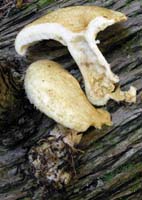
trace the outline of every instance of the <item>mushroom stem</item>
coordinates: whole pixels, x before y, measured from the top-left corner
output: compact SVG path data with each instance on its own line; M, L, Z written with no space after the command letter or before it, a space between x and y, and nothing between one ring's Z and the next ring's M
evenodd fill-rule
M104 67L106 71L105 70L105 75L109 77L112 81L117 82L119 81L119 77L114 74L110 69L110 65L109 64L105 58L102 54L97 45L96 39L97 35L100 31L102 31L108 27L109 26L113 25L115 22L115 20L109 20L103 17L97 17L96 19L91 21L88 26L87 30L85 34L85 38L89 45L89 46L93 52L96 56L100 65Z
M79 144L82 137L82 134L72 129L66 128L66 127L59 124L57 124L55 128L51 131L50 135L52 135L58 137L62 137L64 142L68 145L73 149L74 149L74 146Z
M107 103L107 102L110 98L115 100L118 101L135 102L136 100L135 95L136 97L136 90L133 86L128 92L122 92L120 89L120 93L115 94L114 89L115 91L115 84L120 81L118 76L117 76L111 71L109 63L106 60L97 46L97 43L95 39L97 35L98 32L103 30L107 27L115 23L115 21L114 20L110 20L103 17L97 17L89 23L89 24L86 31L81 34L77 34L73 36L72 40L67 42L68 49L79 67L80 70L83 76L84 81L85 85L85 90L88 98L92 104L97 105L103 105ZM130 96L129 101L126 96ZM133 91L132 93L132 89L133 87ZM119 98L119 94L121 95Z

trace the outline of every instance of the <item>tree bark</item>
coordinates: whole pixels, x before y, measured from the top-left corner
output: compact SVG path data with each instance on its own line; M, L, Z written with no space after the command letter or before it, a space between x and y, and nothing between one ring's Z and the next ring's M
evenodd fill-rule
M133 200L142 199L142 4L141 0L105 0L107 1L99 0L75 0L55 1L49 4L49 1L39 0L19 8L11 8L6 16L0 20L0 119L0 200L39 200L43 199L94 200ZM79 81L83 87L81 74L66 48L56 42L50 41L41 42L29 50L27 56L23 58L17 55L14 49L14 41L17 33L22 27L37 18L52 10L62 7L70 6L73 5L95 5L105 7L123 12L128 16L128 20L124 23L114 25L98 35L101 42L100 47L107 59L111 65L112 71L119 75L121 87L127 90L131 84L137 88L137 100L136 104L117 103L113 101L109 101L107 108L112 115L113 127L105 127L101 130L90 128L84 135L78 148L84 151L84 153L79 153L75 160L76 175L67 187L58 191L48 190L43 198L43 189L36 182L29 172L28 151L37 141L48 136L55 123L37 110L31 105L26 97L23 85L23 79L24 73L28 65L34 61L42 58L46 58L54 60L60 63L72 73Z

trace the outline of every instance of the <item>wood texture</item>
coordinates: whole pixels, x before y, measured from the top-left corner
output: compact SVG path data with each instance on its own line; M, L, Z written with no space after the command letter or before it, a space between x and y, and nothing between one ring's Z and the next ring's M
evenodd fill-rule
M8 16L0 20L0 104L0 200L36 200L47 199L51 200L55 199L82 200L133 200L142 199L142 4L141 0L98 0L94 1L80 0L73 0L57 1L49 4L48 2L40 0L19 9L11 9ZM14 49L14 39L19 30L25 25L47 12L62 7L73 5L88 5L97 5L124 12L128 17L128 21L122 24L117 24L106 30L98 36L101 42L100 47L107 59L111 65L113 71L118 74L121 80L120 82L123 89L127 89L131 85L137 87L137 103L133 104L117 103L110 100L106 108L112 113L113 126L109 128L107 127L100 131L90 128L84 135L79 148L85 152L80 154L75 158L76 176L72 180L69 186L59 191L49 190L43 197L43 191L29 173L29 166L27 157L29 149L40 139L46 137L55 123L35 109L29 102L26 97L23 87L23 76L28 64L40 58L46 58L55 60L62 64L79 80L83 88L82 79L78 69L66 48L55 42L51 41L44 41L29 49L27 57L23 58L17 55Z

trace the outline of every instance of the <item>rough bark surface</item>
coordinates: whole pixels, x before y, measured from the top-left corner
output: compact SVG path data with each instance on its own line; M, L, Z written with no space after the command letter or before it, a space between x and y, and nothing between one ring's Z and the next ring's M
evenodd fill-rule
M138 200L142 199L142 0L90 0L74 0L56 1L49 4L49 1L39 0L18 9L12 7L5 18L1 18L0 25L0 200L39 200L44 199L93 200ZM29 50L27 56L23 58L17 55L14 49L14 40L17 33L22 27L45 13L58 8L74 5L88 5L102 6L123 12L128 16L128 21L124 23L115 25L101 33L97 36L101 41L100 47L107 59L111 65L113 71L118 74L121 80L120 82L123 89L127 89L131 85L137 87L137 103L133 104L117 103L110 100L106 108L111 112L113 123L112 127L106 127L102 130L97 130L90 128L84 135L79 147L85 153L79 153L75 160L76 176L72 180L70 185L60 191L53 191L51 188L44 198L42 188L38 186L36 182L29 173L29 165L27 157L29 149L40 139L46 137L55 123L35 109L29 102L26 97L23 87L23 76L28 64L40 58L46 58L56 60L75 75L82 85L82 79L76 65L65 47L52 41L39 43Z

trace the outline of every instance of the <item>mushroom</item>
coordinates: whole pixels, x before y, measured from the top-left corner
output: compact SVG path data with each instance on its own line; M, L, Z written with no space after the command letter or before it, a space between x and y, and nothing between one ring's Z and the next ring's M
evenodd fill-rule
M87 99L80 86L77 80L68 72L64 69L57 63L52 61L46 60L40 60L35 62L30 65L26 72L24 85L29 100L33 104L42 112L46 115L53 119L60 124L64 125L66 127L74 130L77 132L83 132L87 130L89 126L94 126L97 128L101 128L103 124L111 125L110 115L107 111L100 109L95 109L90 103Z
M45 183L53 182L59 187L63 184L67 184L71 178L70 174L62 169L60 165L64 167L68 165L67 160L70 160L70 151L74 150L74 146L80 142L82 136L83 135L79 133L87 130L89 126L94 126L97 128L101 128L103 124L110 125L112 124L110 117L110 115L107 111L100 109L95 109L90 103L86 97L79 84L77 80L68 72L64 69L57 63L52 61L46 60L40 60L35 62L30 65L26 72L24 83L25 88L28 98L33 105L38 109L46 115L52 118L58 123L55 127L50 133L50 137L46 140L42 140L38 146L31 149L29 159L34 171L35 176L40 180ZM72 150L67 150L66 145ZM64 165L62 164L64 159Z
M92 104L97 105L105 105L109 99L113 99L117 101L136 102L136 88L131 86L129 91L121 91L119 87L115 87L119 81L119 77L112 72L108 63L100 51L97 45L98 41L95 40L98 33L103 30L107 27L113 24L119 22L124 21L128 18L124 14L115 11L109 10L105 8L93 6L76 6L74 7L69 7L60 9L52 12L38 19L25 27L17 36L15 43L15 47L17 52L21 55L25 55L27 48L34 43L46 39L53 39L58 41L64 45L67 46L70 53L76 62L82 74L84 80L85 86L85 90L88 98Z

